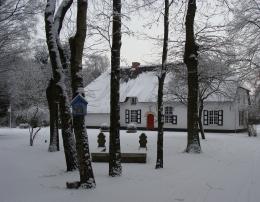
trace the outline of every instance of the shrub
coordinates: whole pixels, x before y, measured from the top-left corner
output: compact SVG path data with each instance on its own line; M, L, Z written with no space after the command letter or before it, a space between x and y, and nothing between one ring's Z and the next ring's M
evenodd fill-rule
M105 132L109 131L109 125L106 123L102 123L100 127L101 132Z
M137 128L135 123L131 123L127 125L127 133L136 133L137 132Z

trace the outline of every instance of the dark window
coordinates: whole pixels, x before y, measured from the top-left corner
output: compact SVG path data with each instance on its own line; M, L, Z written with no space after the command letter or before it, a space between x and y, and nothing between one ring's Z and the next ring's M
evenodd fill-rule
M214 123L213 121L214 119L213 120L214 116L213 118L214 111L209 111L209 123L210 125Z
M172 114L173 112L173 107L169 106L166 106L165 109L165 114Z
M172 115L166 115L166 113L164 117L165 117L164 121L165 119L165 123L172 123Z
M203 123L204 125L208 125L209 124L208 121L208 110L204 110L203 113Z
M173 115L173 107L169 106L166 106L164 109L164 116L162 117L162 121L163 119L165 123L168 123L177 124L177 115Z
M131 105L136 105L137 101L137 98L135 97L133 98L131 98Z
M130 118L131 122L136 122L137 124L137 110L131 110L131 117Z
M129 110L126 109L125 112L125 123L129 123Z
M223 124L223 110L213 110L207 111L209 110L203 110L203 124L206 125L217 125L222 126Z
M164 112L165 112L164 115L164 122L167 123L171 123L174 121L172 120L173 116L172 118L173 112L173 107L169 106L166 106Z
M214 124L217 124L218 126L218 113L219 115L218 111L214 111Z
M244 125L245 115L244 116L244 111L239 111L239 124L240 126Z
M140 125L141 121L141 110L130 110L130 114L129 113L129 110L127 110L128 112L128 122L125 123L129 123L129 115L130 115L130 121L130 122L139 123Z

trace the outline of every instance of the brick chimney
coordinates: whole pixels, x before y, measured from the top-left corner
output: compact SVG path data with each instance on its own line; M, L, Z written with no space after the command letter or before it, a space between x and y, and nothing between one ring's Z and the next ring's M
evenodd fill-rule
M140 65L140 63L138 62L132 62L132 69L137 70L139 69Z

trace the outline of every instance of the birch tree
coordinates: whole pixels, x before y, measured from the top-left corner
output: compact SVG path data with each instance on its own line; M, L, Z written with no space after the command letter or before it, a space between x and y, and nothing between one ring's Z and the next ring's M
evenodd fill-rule
M109 176L120 176L122 173L121 159L120 142L120 91L119 93L120 87L120 60L121 38L121 0L113 0L113 12L112 33L112 37L111 60L111 67L110 102L110 128L109 151Z

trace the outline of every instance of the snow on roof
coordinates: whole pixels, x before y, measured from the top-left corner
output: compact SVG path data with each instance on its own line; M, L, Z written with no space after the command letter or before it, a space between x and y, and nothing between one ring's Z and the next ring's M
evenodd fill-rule
M109 113L110 103L110 70L108 70L102 74L96 79L92 82L84 89L86 94L85 96L88 102L88 107L87 111L91 113L95 112L96 113Z
M128 97L137 97L138 102L156 102L157 100L158 83L157 72L155 68L151 67L149 70L145 69L137 73L135 72L124 70L120 71L127 71L121 76L120 89L120 102L125 102ZM110 113L110 70L108 70L92 82L85 88L86 98L88 102L88 113ZM238 87L238 83L233 80L232 81L221 84L221 93L211 94L205 101L230 101L234 100ZM165 81L165 91L168 92L167 89L175 82L172 82L173 76L171 72L166 75ZM167 94L163 97L165 101L178 101L178 98L172 94Z
M120 102L124 102L128 97L137 97L138 102L156 102L157 90L157 84L158 80L156 76L156 72L146 72L139 74L136 78L125 81L121 81L120 86ZM103 113L109 113L110 97L110 70L108 70L102 74L102 75L92 82L85 88L86 96L88 103L89 103L88 108L88 112Z

